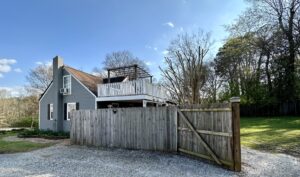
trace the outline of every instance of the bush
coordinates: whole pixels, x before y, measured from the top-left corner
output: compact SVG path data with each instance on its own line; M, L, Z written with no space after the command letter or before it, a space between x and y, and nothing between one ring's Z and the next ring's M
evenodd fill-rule
M33 130L25 130L17 135L19 136L17 137L24 138L38 138L55 139L65 139L69 138L69 133L67 132L56 132L49 130L43 130L35 129Z
M19 133L25 130L26 129L13 129L9 131L5 130L0 130L0 136L3 135L16 135L14 134Z
M31 127L32 121L32 117L24 117L26 118L22 118L16 121L11 124L11 127ZM39 124L38 117L34 117L33 120L33 127L31 128L38 128L39 125L37 124Z

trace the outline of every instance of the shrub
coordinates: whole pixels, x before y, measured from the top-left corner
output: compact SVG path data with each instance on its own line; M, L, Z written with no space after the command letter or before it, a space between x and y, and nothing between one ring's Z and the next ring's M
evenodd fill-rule
M11 124L11 127L31 127L31 123L33 126L32 128L38 128L39 124L38 126L39 120L38 122L38 117L34 117L32 121L32 117L24 117L26 118L22 118L16 121ZM33 125L32 123L33 120Z
M18 137L23 138L38 138L55 139L64 139L69 138L69 133L67 132L56 132L49 130L43 130L36 129L32 130L25 130L18 134Z

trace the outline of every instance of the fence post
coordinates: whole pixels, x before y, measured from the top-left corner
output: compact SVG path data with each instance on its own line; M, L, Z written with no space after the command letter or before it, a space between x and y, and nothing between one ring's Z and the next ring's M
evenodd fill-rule
M240 135L240 98L238 97L233 97L230 99L232 110L232 124L233 142L233 157L234 165L233 167L234 171L241 171L241 154Z

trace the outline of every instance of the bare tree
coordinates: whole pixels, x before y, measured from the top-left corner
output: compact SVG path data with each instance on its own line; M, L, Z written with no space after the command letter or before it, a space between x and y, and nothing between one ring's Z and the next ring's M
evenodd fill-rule
M201 97L206 99L206 102L209 102L214 103L218 101L218 95L219 91L222 86L223 82L222 78L219 77L216 73L215 63L213 62L209 62L205 67L207 75L207 79L205 85L203 86L202 93Z
M104 61L103 62L104 67L102 69L98 68L94 68L93 71L94 74L100 76L104 77L108 76L105 74L107 74L104 70L108 68L113 68L127 66L136 64L140 67L147 71L149 71L149 69L148 67L143 60L139 58L134 56L130 51L124 50L125 51L120 51L114 52L107 54Z
M33 92L31 91L37 92L40 94L44 92L47 88L51 82L53 78L52 76L53 74L52 70L52 66L50 66L43 64L45 65L40 65L33 69L31 69L26 77L26 78L29 83L29 92Z
M125 66L137 64L141 67L147 70L148 70L148 68L144 61L135 56L130 52L126 50L122 51L113 52L109 54L107 54L105 59L103 63L105 67L105 68L109 68Z
M185 103L194 104L201 103L201 90L205 84L207 77L207 72L206 67L204 64L204 59L208 57L208 53L210 49L212 43L210 39L210 33L205 33L200 30L199 32L190 35L186 33L178 35L176 39L172 41L168 49L168 55L165 59L166 68L159 67L162 73L163 80L162 83L169 91L174 98L180 103Z

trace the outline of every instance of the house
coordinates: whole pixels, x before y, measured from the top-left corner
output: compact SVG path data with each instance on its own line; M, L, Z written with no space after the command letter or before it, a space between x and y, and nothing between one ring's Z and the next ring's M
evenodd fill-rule
M136 65L117 68L112 68L108 69L108 74L107 78L98 77L73 68L65 65L64 66L63 59L57 56L53 60L53 79L51 83L39 99L39 128L43 130L64 131L70 131L70 113L72 110L87 109L97 109L113 107L136 107L159 106L165 106L169 103L166 90L158 85L152 83L152 76L146 71Z

